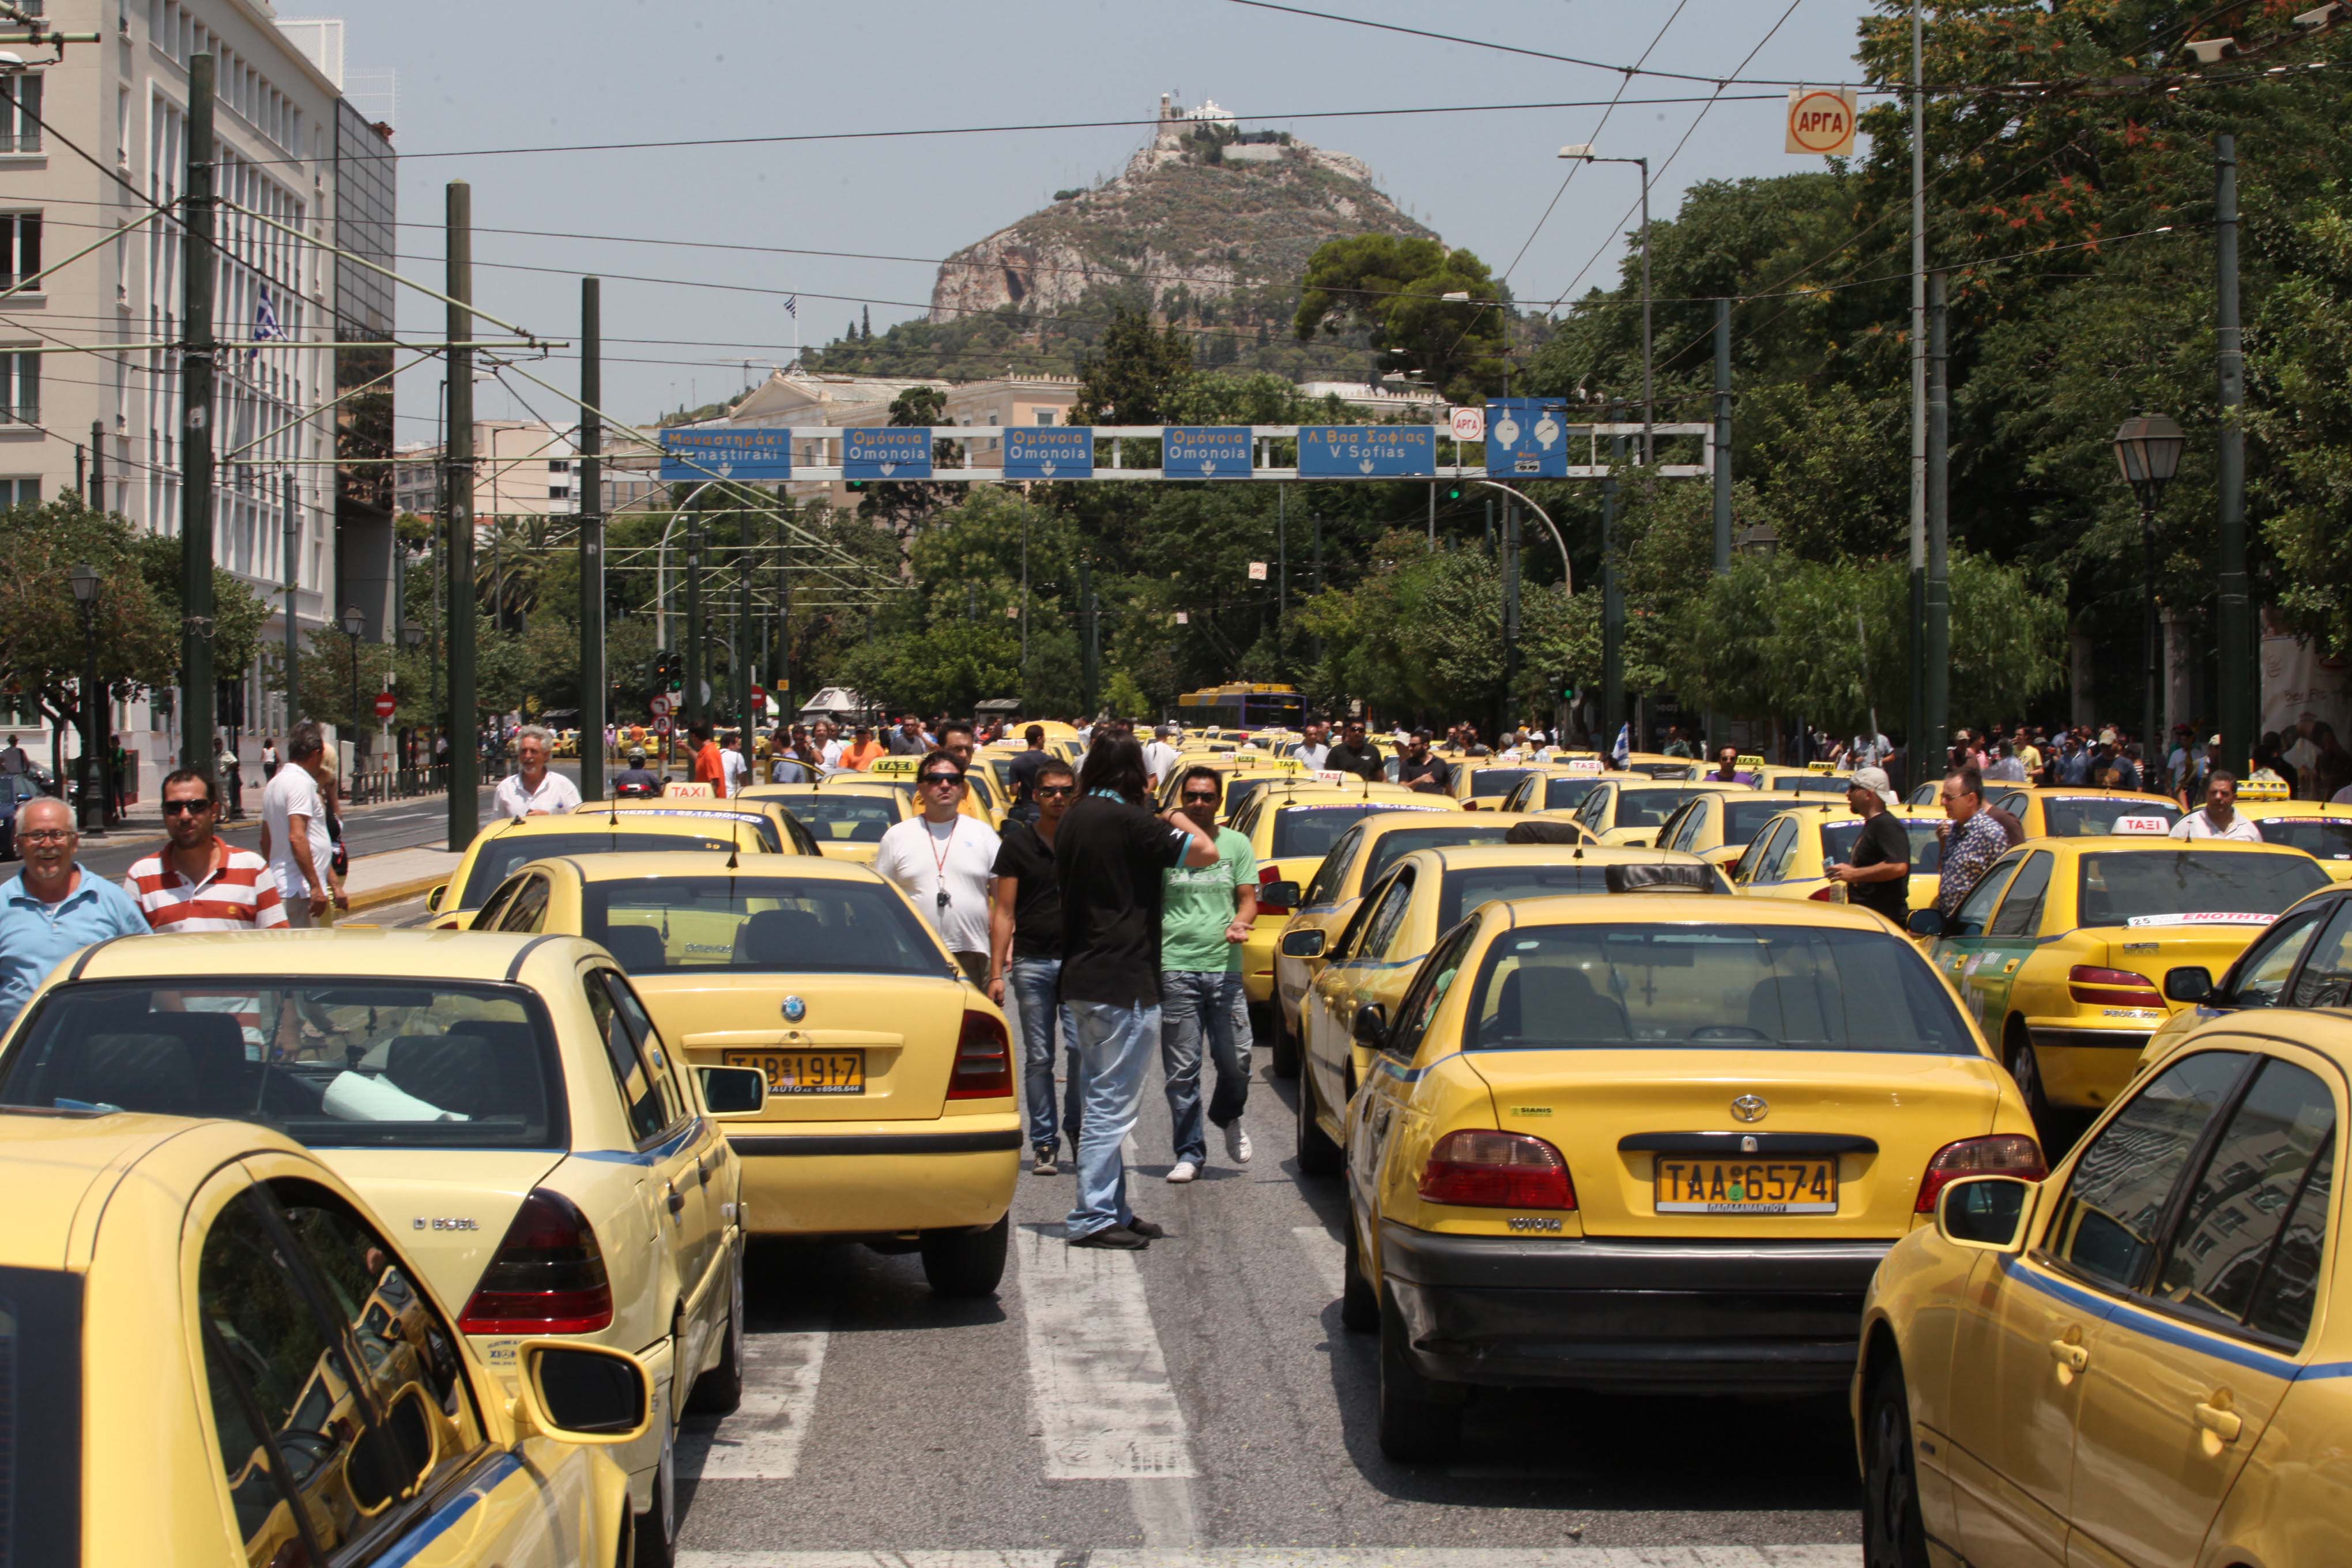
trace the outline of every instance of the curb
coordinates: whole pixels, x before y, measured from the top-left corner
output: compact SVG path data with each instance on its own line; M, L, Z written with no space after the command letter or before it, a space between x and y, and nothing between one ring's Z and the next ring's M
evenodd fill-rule
M391 884L350 896L347 913L353 913L406 900L422 895L446 880L455 873L451 872L439 873Z

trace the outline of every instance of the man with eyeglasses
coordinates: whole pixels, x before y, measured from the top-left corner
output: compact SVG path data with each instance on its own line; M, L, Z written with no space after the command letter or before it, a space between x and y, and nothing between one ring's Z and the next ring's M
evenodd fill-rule
M181 768L163 780L162 807L168 840L166 847L131 865L122 889L132 899L148 925L158 933L230 931L281 928L289 923L281 898L263 858L254 851L234 847L215 835L217 802L212 779L201 772Z
M136 903L120 887L80 868L75 856L79 840L70 806L61 798L44 796L26 802L18 811L17 844L24 859L21 874L0 885L0 1029L7 1026L52 969L80 948L118 936L146 934L150 930Z
M992 895L989 995L1003 1006L1009 998L1024 1048L1023 1080L1034 1174L1056 1175L1061 1141L1066 1136L1076 1160L1084 1085L1059 998L1063 918L1054 846L1060 823L1076 795L1076 774L1066 762L1048 756L1030 774L1029 796L1034 818L1010 820L1000 838ZM1058 1122L1055 1093L1055 1047L1059 1034L1068 1081Z
M985 987L990 978L990 887L1000 846L999 836L982 821L961 813L966 785L963 765L951 753L936 750L925 755L917 776L920 816L893 825L878 842L873 868L908 898L920 916L934 927L974 984Z
M1215 1084L1206 1120L1222 1130L1228 1156L1236 1165L1248 1163L1253 1148L1240 1121L1247 1100L1252 1037L1242 972L1242 948L1256 915L1256 868L1249 838L1215 822L1223 787L1215 769L1199 765L1187 769L1179 784L1179 809L1217 848L1218 859L1207 867L1177 866L1164 872L1161 935L1161 1058L1176 1159L1165 1180L1175 1184L1192 1182L1208 1161L1201 1093L1203 1046L1214 1063Z

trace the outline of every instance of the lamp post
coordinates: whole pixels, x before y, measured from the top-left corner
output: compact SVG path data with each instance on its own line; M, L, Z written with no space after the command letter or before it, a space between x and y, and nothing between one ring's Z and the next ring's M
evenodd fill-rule
M95 569L86 562L75 564L68 576L80 617L85 645L85 658L79 704L82 725L81 745L77 772L79 783L79 820L84 833L101 831L104 826L104 807L97 763L99 749L99 715L102 697L99 681L96 618L100 579Z
M2176 421L2161 414L2141 414L2125 421L2112 442L2122 476L2132 489L2140 506L2144 581L2144 693L2142 735L2146 761L2152 765L2162 754L2157 731L2158 660L2156 546L2153 523L2161 491L2175 475L2185 443L2185 434Z
M351 697L352 737L354 749L353 768L356 773L358 765L358 742L362 730L360 703L359 671L359 650L361 636L364 628L364 617L357 606L350 606L341 614L341 626L351 645Z
M425 627L414 617L406 617L401 622L400 634L403 645L413 653L422 645L425 636ZM414 753L413 745L402 767L414 769Z
M1602 163L1635 164L1641 170L1641 237L1643 356L1643 427L1641 447L1641 460L1646 470L1653 462L1654 411L1654 388L1651 267L1650 167L1647 157L1618 158L1596 156L1590 142L1561 146L1558 157L1589 163Z

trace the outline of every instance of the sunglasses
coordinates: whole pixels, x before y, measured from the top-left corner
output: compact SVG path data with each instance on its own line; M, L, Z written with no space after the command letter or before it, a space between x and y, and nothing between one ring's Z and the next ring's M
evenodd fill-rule
M1032 793L1041 797L1061 797L1075 795L1075 785L1036 785Z
M943 785L960 787L965 783L961 774L944 773L925 775L922 781L925 784L933 786Z
M1184 804L1196 804L1213 805L1217 803L1219 796L1214 793L1185 792L1181 798Z
M200 800L166 800L162 805L162 812L166 816L179 815L198 815L214 809L211 802Z

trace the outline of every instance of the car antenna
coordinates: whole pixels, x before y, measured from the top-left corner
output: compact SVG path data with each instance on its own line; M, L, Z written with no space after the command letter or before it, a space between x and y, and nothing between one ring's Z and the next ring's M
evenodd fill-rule
M730 857L726 868L732 872L738 869L740 861L740 828L730 837ZM733 893L730 886L730 900Z

